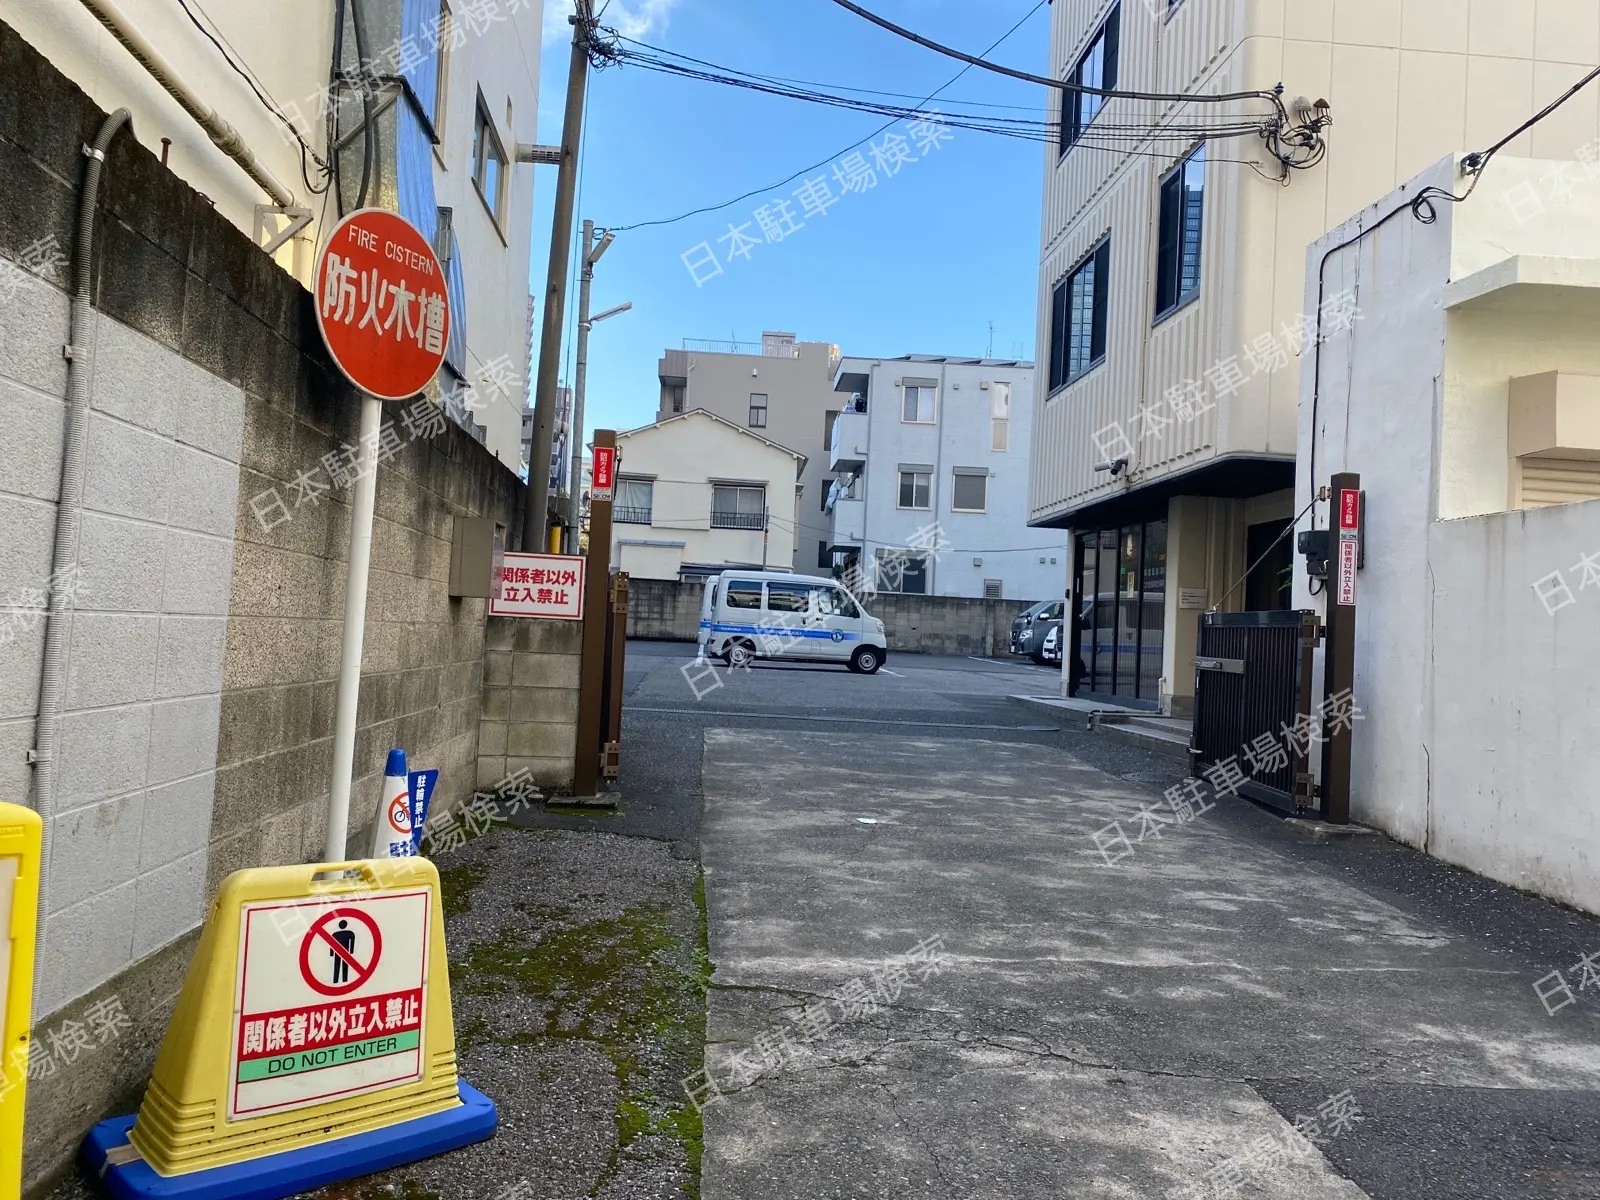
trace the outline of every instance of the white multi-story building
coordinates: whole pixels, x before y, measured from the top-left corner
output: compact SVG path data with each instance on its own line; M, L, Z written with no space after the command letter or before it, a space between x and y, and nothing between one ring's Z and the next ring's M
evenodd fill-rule
M1034 366L1020 361L909 355L890 359L842 358L835 376L835 390L842 395L829 446L828 467L836 476L827 496L832 566L857 569L879 590L917 594L1038 600L1062 596L1065 588L1065 542L1059 535L1027 527L1028 467L1033 418Z
M468 6L456 0L275 0L270 4L193 0L183 5L156 0L5 0L5 20L107 111L125 106L133 113L132 134L257 243L268 246L294 213L307 222L274 251L277 263L309 286L319 240L342 214L362 205L396 210L431 239L449 274L453 326L440 386L447 393L472 385L471 402L445 406L514 471L519 469L534 179L532 166L516 166L518 141L535 141L543 0ZM221 149L111 31L118 21L164 60L172 79L231 125L281 195L277 199ZM330 180L309 156L314 154L337 169Z
M1330 288L1319 311L1303 315L1307 244L1460 145L1488 147L1578 80L1600 57L1600 12L1591 0L1541 0L1537 5L1449 0L1328 0L1324 3L1221 4L1203 0L1088 1L1053 5L1050 60L1054 77L1100 88L1195 97L1180 103L1057 93L1049 112L1062 128L1045 150L1038 350L1045 381L1037 396L1030 516L1036 526L1072 531L1075 653L1066 653L1064 686L1076 692L1184 712L1192 702L1198 612L1287 608L1293 537L1279 538L1295 517L1293 489L1299 373L1320 321L1333 328L1357 320L1358 294ZM1593 96L1568 105L1505 148L1507 153L1570 159L1597 134ZM1268 145L1250 125L1287 130L1290 140ZM1271 92L1282 81L1283 121ZM1256 92L1218 104L1204 97Z

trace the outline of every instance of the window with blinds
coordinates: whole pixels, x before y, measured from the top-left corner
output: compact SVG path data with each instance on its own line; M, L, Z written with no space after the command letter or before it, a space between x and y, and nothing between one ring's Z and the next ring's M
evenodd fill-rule
M951 507L953 511L974 512L985 512L986 506L988 471L969 471L957 468L953 474Z

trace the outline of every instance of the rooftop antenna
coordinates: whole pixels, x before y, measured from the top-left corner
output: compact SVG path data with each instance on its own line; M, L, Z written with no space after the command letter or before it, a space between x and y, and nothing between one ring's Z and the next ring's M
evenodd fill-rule
M985 357L993 359L994 325L992 319L988 323L989 334L988 345Z

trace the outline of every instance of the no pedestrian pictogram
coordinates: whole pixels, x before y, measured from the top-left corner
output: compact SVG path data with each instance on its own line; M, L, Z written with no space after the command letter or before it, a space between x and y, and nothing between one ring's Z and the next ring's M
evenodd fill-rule
M316 921L304 936L299 953L299 968L304 981L318 993L329 996L342 996L359 989L371 978L378 965L382 952L382 937L376 922L360 908L344 907L331 910Z

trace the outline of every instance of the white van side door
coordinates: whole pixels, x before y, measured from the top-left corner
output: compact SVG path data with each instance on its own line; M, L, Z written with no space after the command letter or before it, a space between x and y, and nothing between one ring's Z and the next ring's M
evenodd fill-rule
M824 637L819 638L811 618L809 585L799 582L771 580L767 584L766 611L763 615L762 637L758 639L761 654L767 658L827 656Z
M848 660L863 640L863 616L857 604L843 588L829 584L814 584L811 593L811 607L816 629L827 639L816 644L827 647L825 651L819 649L818 656Z

